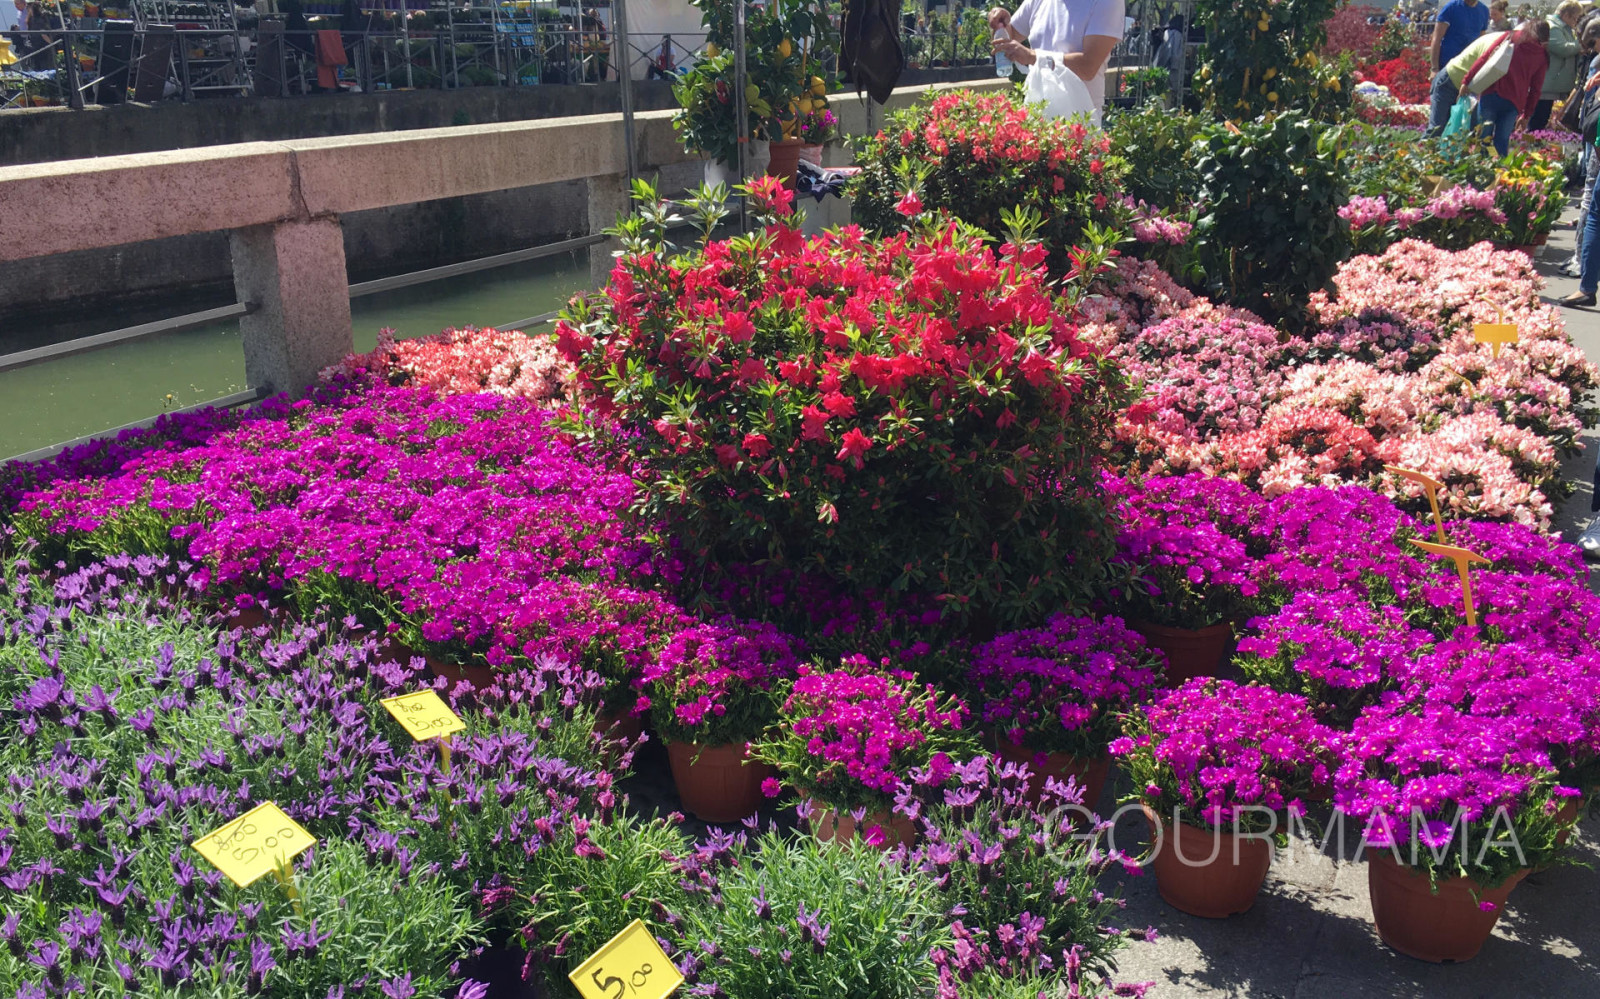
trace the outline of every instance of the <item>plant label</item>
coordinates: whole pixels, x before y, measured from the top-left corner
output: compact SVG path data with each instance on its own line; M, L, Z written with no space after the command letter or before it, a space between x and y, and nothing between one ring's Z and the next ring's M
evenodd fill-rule
M385 699L380 702L383 706L407 731L417 742L451 734L465 729L466 725L432 689L427 689Z
M1503 345L1519 343L1518 327L1513 323L1476 323L1473 328L1475 342L1492 344L1492 356L1497 359Z
M1477 622L1470 581L1470 566L1475 562L1490 566L1493 561L1481 555L1461 547L1412 539L1413 544L1435 555L1451 559L1455 563L1462 587L1466 622L1470 626L1476 626Z
M317 842L315 838L272 802L265 802L225 825L193 842L192 846L239 887L246 887L264 875L280 870L293 858Z
M583 999L664 999L677 989L684 980L643 921L636 919L568 975Z
M1444 483L1422 472L1393 465L1385 465L1384 470L1390 473L1418 484L1427 496L1435 522L1439 544L1446 544L1446 536L1442 521L1442 515L1438 500L1438 491L1443 488Z

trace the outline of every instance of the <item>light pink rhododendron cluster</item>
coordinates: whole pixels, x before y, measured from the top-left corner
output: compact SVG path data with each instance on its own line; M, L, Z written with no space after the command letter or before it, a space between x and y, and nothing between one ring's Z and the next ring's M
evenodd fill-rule
M381 329L374 351L352 356L322 372L323 382L341 378L374 384L405 385L430 388L441 394L489 393L522 397L548 406L568 403L573 379L573 367L560 355L551 336L530 336L520 331L465 327L415 339L396 339L394 329Z
M1186 295L1147 264L1122 262L1089 308L1084 338L1122 360L1145 385L1145 397L1129 409L1117 432L1128 463L1159 475L1198 471L1234 478L1273 496L1307 485L1365 484L1421 513L1427 506L1419 486L1383 470L1386 464L1415 469L1444 482L1441 503L1448 518L1489 518L1547 529L1561 489L1559 459L1580 449L1580 434L1596 415L1584 400L1600 374L1568 337L1558 311L1540 301L1541 280L1523 254L1496 251L1484 244L1455 252L1407 239L1380 256L1355 257L1335 275L1336 295L1314 295L1311 324L1300 336L1282 338L1247 313ZM1475 323L1515 322L1521 337L1495 356L1490 345L1475 341Z

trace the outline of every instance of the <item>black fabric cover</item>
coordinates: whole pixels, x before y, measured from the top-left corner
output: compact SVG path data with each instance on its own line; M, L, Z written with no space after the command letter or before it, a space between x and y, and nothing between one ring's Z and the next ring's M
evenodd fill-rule
M855 84L858 92L864 90L880 105L888 100L905 66L905 61L899 38L901 0L846 0L842 33L841 67Z

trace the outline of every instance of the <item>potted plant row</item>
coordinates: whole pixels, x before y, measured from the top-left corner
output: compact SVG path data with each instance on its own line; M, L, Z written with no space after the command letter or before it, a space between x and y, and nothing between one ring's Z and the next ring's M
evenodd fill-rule
M1099 620L1062 614L1053 618L1046 627L1004 634L975 650L967 678L969 686L981 697L983 722L993 730L999 755L1004 760L1027 765L1032 772L1028 789L1030 800L1038 803L1046 779L1073 780L1082 790L1082 806L1092 810L1098 804L1111 766L1107 746L1119 734L1120 714L1148 700L1162 682L1164 659L1116 617Z
M1126 734L1110 746L1131 778L1134 790L1127 800L1141 804L1150 827L1152 845L1147 864L1154 872L1161 897L1180 911L1203 917L1224 918L1250 909L1269 870L1273 852L1272 835L1287 829L1286 816L1303 814L1305 796L1328 780L1326 729L1316 722L1306 699L1254 684L1242 685L1212 678L1195 678L1126 718Z
M813 833L821 841L848 842L858 838L882 848L914 842L916 829L910 817L896 811L896 797L903 789L904 777L940 758L966 760L978 754L976 743L966 725L970 714L964 703L916 680L913 675L858 656L847 657L836 670L803 664L780 710L780 724L753 746L752 757L777 769L779 776L765 786L770 796L777 796L785 785L798 791L804 800Z
M685 629L668 640L656 663L646 671L641 683L649 700L652 728L665 740L672 775L685 810L706 822L731 822L750 817L762 803L762 783L773 776L770 766L749 758L749 745L778 722L781 684L795 677L797 662L789 639L771 625L725 619Z

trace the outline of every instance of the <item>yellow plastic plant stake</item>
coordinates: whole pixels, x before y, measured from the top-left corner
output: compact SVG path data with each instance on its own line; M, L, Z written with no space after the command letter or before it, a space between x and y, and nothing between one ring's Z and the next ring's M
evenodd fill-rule
M316 839L272 802L266 802L192 843L193 848L240 887L245 887L267 874L278 872L281 879L293 858L316 843Z
M1514 344L1520 341L1518 327L1513 323L1504 322L1504 309L1497 306L1497 323L1474 323L1473 331L1475 342L1492 344L1492 357L1497 360L1504 344Z
M1483 556L1460 547L1412 539L1412 543L1433 554L1450 559L1455 562L1462 585L1466 620L1469 626L1476 626L1477 620L1472 595L1469 570L1470 565L1475 562L1486 566L1492 564L1491 560Z
M1438 491L1443 488L1444 483L1421 472L1392 465L1385 465L1383 470L1416 483L1422 487L1428 499L1435 521L1439 544L1446 544L1446 536L1442 521L1441 509L1438 500Z
M379 702L407 731L417 742L448 735L465 729L466 725L432 689L426 689L385 699Z
M684 979L643 922L636 919L569 974L569 979L584 999L665 999L681 985Z

